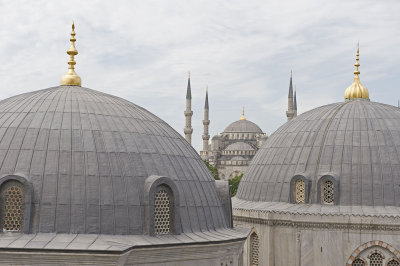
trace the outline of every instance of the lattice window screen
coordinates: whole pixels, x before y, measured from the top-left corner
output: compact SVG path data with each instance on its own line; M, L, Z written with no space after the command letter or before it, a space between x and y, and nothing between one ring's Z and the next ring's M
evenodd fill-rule
M334 185L332 181L328 180L326 180L325 182L324 180L322 187L323 185L321 192L322 193L321 197L323 201L323 203L332 204L334 201Z
M5 189L3 193L4 193L3 197L4 201L4 208L3 212L4 218L3 231L20 231L21 229L23 217L23 206L22 187L17 185L12 185Z
M250 250L251 262L251 266L258 266L259 264L259 240L258 236L255 232L251 234L250 241Z
M377 253L373 253L372 255L371 253L369 260L370 258L370 266L383 266L383 258L381 254Z
M167 191L162 189L163 190L158 191L155 196L154 217L154 228L155 234L159 235L168 234L170 233L170 203L169 196Z
M358 258L354 260L352 264L352 266L365 266L365 265L364 261L359 258Z
M393 259L392 260L388 262L387 266L400 266L400 264L397 260Z
M299 179L298 178L295 182L295 202L298 203L305 203L305 182L303 180Z

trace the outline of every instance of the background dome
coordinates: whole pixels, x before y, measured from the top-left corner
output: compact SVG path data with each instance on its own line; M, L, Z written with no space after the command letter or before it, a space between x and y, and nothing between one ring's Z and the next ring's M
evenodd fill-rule
M293 176L298 175L304 176L310 183L310 203L316 203L318 194L317 183L320 178L325 175L333 176L338 182L338 200L337 204L349 206L400 206L400 109L396 107L364 100L356 100L327 105L309 111L288 122L278 129L264 144L255 156L241 181L237 195L239 199L254 201L279 202L289 202L290 196L290 183Z
M216 189L215 181L194 149L174 130L166 123L146 110L123 99L77 86L61 86L24 94L9 98L0 102L0 144L1 176L12 175L24 176L33 186L33 199L30 232L86 233L111 234L142 234L144 230L144 183L146 178L152 175L166 176L173 180L179 192L179 205L181 232L191 232L212 230L228 226Z
M259 126L252 122L248 120L239 120L232 123L227 127L225 128L224 133L241 133L239 132L248 133L263 133Z

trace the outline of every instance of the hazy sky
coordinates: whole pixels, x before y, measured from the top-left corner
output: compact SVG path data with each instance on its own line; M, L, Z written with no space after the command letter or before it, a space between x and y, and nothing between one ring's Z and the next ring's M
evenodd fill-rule
M71 29L71 21L75 21L78 54L76 72L82 77L82 86L119 96L142 106L163 119L183 135L187 72L191 72L193 103L193 145L197 150L201 150L201 138L205 88L209 86L210 118L210 135L220 133L230 123L239 119L244 104L247 119L256 123L269 135L286 121L287 95L291 68L298 93L298 108L300 113L321 105L343 100L344 90L352 83L357 42L360 41L361 82L369 89L371 100L396 105L399 98L400 26L400 0L372 1L338 1L303 0L299 1L220 1L216 0L144 1L4 1L0 0L0 99L25 92L59 85L61 76L67 71L69 36Z

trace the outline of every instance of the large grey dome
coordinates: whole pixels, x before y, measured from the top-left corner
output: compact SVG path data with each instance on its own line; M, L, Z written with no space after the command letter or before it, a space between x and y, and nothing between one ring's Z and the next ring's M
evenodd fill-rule
M180 218L178 232L192 232L212 230L229 226L219 197L214 180L197 153L181 136L166 123L146 110L123 99L78 86L61 86L15 96L0 102L0 147L1 177L12 175L28 181L33 188L30 233L45 232L113 234L143 234L147 225L144 221L146 216L145 180L150 176L164 176L171 179L179 192L179 208Z
M277 202L289 202L291 198L291 182L295 176L299 176L308 181L309 187L309 203L318 203L319 187L318 182L324 177L331 177L336 183L335 204L349 206L400 206L400 109L396 107L364 100L356 100L331 104L314 109L298 116L278 129L264 144L252 161L241 181L237 195L239 199L254 201Z
M232 123L225 128L224 133L263 133L259 126L252 122L248 120L239 120Z

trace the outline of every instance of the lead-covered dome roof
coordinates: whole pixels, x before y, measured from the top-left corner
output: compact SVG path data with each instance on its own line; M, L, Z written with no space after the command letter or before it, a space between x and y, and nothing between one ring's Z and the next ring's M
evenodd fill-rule
M291 181L294 176L300 176L309 181L309 203L318 203L318 182L322 176L328 176L337 181L337 204L349 206L400 206L400 109L393 106L360 99L327 105L312 110L302 114L282 126L268 139L257 153L244 175L238 188L237 198L252 201L281 202L290 202Z
M232 123L226 127L223 133L263 133L259 126L252 122L248 120L239 120Z
M44 232L114 234L142 234L149 221L145 220L145 180L152 175L165 176L171 179L179 192L179 207L181 232L192 232L217 229L228 226L216 189L215 181L197 153L182 137L165 122L143 108L123 99L103 93L78 86L61 86L23 94L0 101L0 146L1 176L13 175L25 177L32 185L31 233Z

